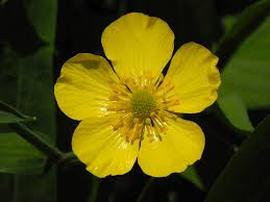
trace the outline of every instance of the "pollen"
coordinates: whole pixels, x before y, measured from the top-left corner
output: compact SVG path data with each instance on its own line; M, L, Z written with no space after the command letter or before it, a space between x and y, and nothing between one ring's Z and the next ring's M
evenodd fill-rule
M161 141L167 129L167 120L176 118L174 114L170 113L170 107L171 107L179 103L178 99L174 96L173 91L174 87L171 83L163 82L163 75L157 81L147 77L141 77L129 78L124 81L126 82L112 85L112 93L108 101L108 105L105 107L109 114L112 114L118 118L114 119L112 123L112 127L115 133L124 137L128 143L132 144L137 140L141 141L146 135L150 141Z
M130 101L132 112L135 118L144 119L148 117L150 117L151 112L153 112L157 106L157 105L156 101L154 97L151 93L144 90L140 90L138 91L133 93Z

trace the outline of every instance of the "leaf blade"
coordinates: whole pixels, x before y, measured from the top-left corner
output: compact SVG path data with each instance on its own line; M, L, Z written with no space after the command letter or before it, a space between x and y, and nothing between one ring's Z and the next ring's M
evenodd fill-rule
M240 96L232 93L233 94L227 94L224 96L221 95L218 100L218 103L219 107L224 114L225 116L232 125L236 128L244 131L251 132L255 129L253 127L248 115L246 107Z
M206 199L205 202L217 202L215 201L224 202L247 202L245 201L253 202L257 202L263 196L265 189L264 185L269 184L270 176L270 143L270 116L267 116L259 125L256 129L254 133L242 144L239 150L232 158L214 184L210 190ZM268 196L268 200L270 200L269 195Z
M4 173L23 174L39 174L44 171L44 167L46 163L46 157L32 146L31 144L26 141L14 132L8 131L6 132L1 132L0 135L0 172Z
M186 171L182 173L181 174L182 177L186 179L192 183L198 188L201 190L204 190L205 188L205 187L200 177L197 172L196 168L193 166L189 166L191 167L188 167Z

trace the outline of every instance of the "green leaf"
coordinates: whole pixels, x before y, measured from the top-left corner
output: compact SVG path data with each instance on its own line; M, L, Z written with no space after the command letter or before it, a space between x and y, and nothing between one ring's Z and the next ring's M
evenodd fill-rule
M222 20L222 22L224 30L223 40L228 36L226 35L230 35L230 30L231 32L234 28L233 27L235 24L236 26L237 16L227 15L229 16L224 17Z
M9 112L3 111L0 110L0 124L5 124L14 123L23 122L34 121L37 119L34 117L29 117L31 116L23 118L19 116Z
M54 142L56 137L55 122L55 109L53 97L53 57L56 21L57 7L57 1L53 0L42 0L38 1L32 0L22 0L23 8L15 8L18 9L25 9L19 11L27 15L27 21L31 22L31 25L38 35L46 44L32 54L24 55L19 55L5 43L4 49L1 51L2 55L0 59L0 99L26 114L33 116L37 116L37 121L32 126L34 131L40 131L45 134ZM51 168L41 175L14 175L11 182L6 182L5 186L9 186L13 193L12 202L49 202L56 201L56 170ZM0 189L1 198L6 193L6 189ZM30 153L38 151L28 148ZM34 44L39 41L30 41L29 43ZM19 142L20 136L13 138L18 138L16 141ZM36 157L37 162L40 157ZM7 144L10 140L6 140ZM0 179L2 183L2 175Z
M242 34L243 32L247 34L249 34L249 33L253 27L261 23L260 21L264 18L264 17L269 15L270 4L270 0L259 0L246 8L238 17L236 20L230 17L226 20L223 22L227 23L224 25L228 25L229 29L222 38L223 45L224 44L240 38L238 37L243 37ZM235 22L233 25L231 23Z
M14 108L10 105L6 103L1 100L0 101L0 123L16 123L21 122L36 121L36 117L32 117L24 114L20 112Z
M254 130L254 129L250 120L249 119L246 107L240 96L237 94L232 94L234 93L230 94L227 94L223 96L220 96L218 100L218 104L220 108L230 123L236 128L244 131L251 132Z
M238 152L233 156L227 165L210 190L206 199L205 202L249 202L270 201L269 191L270 191L269 184L270 186L270 143L270 115L259 124L254 133L245 140L240 147ZM261 197L266 197L263 201Z
M215 52L221 59L219 63L222 67L229 61L231 57L242 43L255 29L259 27L264 20L269 16L270 10L270 0L260 0L255 2L246 8L240 13L235 22L231 27L230 24L230 20L232 23L232 18L228 21L224 20L225 24L225 30L228 24L230 28L228 32L227 30L224 35L215 49Z
M250 35L245 42L241 45L239 49L232 58L224 70L222 77L222 83L220 91L221 97L220 102L226 103L222 99L230 95L232 90L241 97L243 101L245 106L249 109L268 108L270 107L270 87L269 83L270 73L270 47L270 17L265 20L265 21L254 33ZM243 109L240 107L239 111Z
M46 161L46 157L32 146L32 145L23 139L17 134L13 132L7 132L3 133L0 133L0 172L13 173L20 174L18 173L27 174L41 173L44 169Z
M247 111L249 110L270 108L270 87L269 83L270 73L270 48L270 17L268 17L262 25L246 39L231 59L225 68L222 74L222 81L218 103L220 108L232 125L238 129L249 132L253 131L253 127L249 119Z
M201 190L204 190L205 188L205 187L200 177L197 172L196 168L193 166L189 166L191 167L188 167L186 171L182 173L181 174L182 177L186 179L192 183Z
M24 119L13 114L8 112L2 111L0 111L0 124L6 123L10 123L23 122L24 120Z

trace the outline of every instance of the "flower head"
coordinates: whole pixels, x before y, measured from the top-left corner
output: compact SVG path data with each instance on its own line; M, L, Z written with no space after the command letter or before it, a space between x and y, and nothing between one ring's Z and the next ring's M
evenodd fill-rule
M205 48L197 43L189 42L180 47L172 58L174 42L174 35L167 23L158 18L149 16L139 13L131 13L121 17L112 23L104 30L101 40L106 57L111 61L113 68L102 56L86 53L78 54L70 59L64 64L59 77L55 85L55 96L60 109L70 118L81 121L74 133L72 141L73 150L80 160L87 165L87 169L96 176L103 177L110 175L118 175L126 173L132 168L137 158L140 166L146 174L158 177L166 176L174 172L182 172L190 165L201 158L205 142L203 132L197 124L178 117L175 113L196 113L200 112L213 103L217 98L217 90L220 84L220 76L216 65L219 59ZM161 74L163 69L171 58L170 66L166 75Z

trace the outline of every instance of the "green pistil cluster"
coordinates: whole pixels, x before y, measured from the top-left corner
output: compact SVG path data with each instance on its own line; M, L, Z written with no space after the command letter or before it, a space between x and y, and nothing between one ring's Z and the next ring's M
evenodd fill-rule
M131 106L134 117L142 119L149 117L151 113L156 107L156 103L155 99L152 94L148 92L143 90L140 90L133 93L131 99Z

